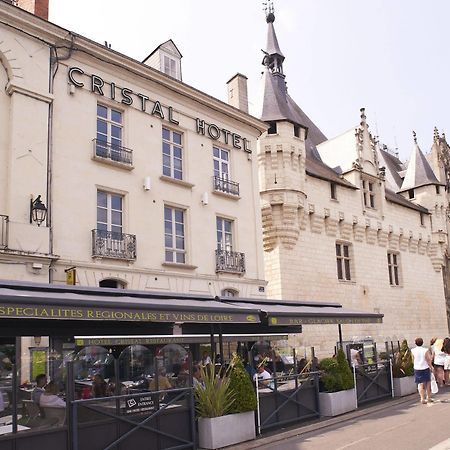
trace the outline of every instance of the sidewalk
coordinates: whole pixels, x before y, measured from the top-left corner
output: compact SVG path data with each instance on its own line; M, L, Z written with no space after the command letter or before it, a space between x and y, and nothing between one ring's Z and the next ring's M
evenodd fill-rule
M362 407L352 412L341 415L336 417L330 418L317 419L303 424L295 424L288 428L279 429L261 436L254 440L224 448L232 450L245 450L254 449L263 446L273 444L280 441L322 429L334 425L352 420L380 411L391 408L397 405L409 403L413 404L419 401L418 393L416 393L403 397L397 398Z

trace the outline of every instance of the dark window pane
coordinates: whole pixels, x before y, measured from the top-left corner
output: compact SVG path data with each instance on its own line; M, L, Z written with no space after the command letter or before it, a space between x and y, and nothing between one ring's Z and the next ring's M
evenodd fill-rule
M168 234L172 235L172 224L171 222L166 220L164 226L165 233Z
M97 132L99 132L106 135L107 133L107 123L104 121L100 119L97 119Z
M168 262L173 262L173 252L171 251L166 251L165 254L165 261Z
M170 177L171 176L171 172L170 167L164 166L163 167L163 175Z
M390 285L393 285L392 269L391 265L389 268L388 266L389 280Z
M97 205L103 207L107 208L107 195L106 193L101 191L97 191Z
M337 259L337 269L338 279L343 279L342 269L341 260L339 259Z
M183 236L184 234L184 228L183 224L176 223L175 228L175 232L177 236Z
M165 142L163 142L163 154L168 155L170 155L170 144L169 144Z
M370 205L373 209L375 207L374 202L374 196L370 195Z
M97 115L104 118L107 118L107 108L101 105L97 105Z
M228 161L228 158L229 156L227 151L221 150L221 159L225 160L223 161Z
M397 264L397 255L395 254L392 255L393 259L393 262L396 266Z
M398 268L394 267L394 275L395 285L399 285L399 284Z
M172 247L172 236L167 234L165 236L165 247L168 248Z
M107 223L107 210L104 208L97 208L97 222Z
M350 262L347 258L345 261L344 259L345 269L345 276L346 280L350 280L351 279L350 270Z
M180 159L174 158L174 169L176 169L180 171L181 171L182 167L182 161Z
M231 232L231 230L232 222L227 220L225 222L224 220L225 230L227 232Z
M340 244L336 244L336 254L337 256L341 256L341 246Z
M120 111L112 110L111 111L111 120L114 122L118 123L122 123L122 114Z
M174 157L181 159L182 157L182 151L180 147L173 146L173 151Z
M173 141L176 145L177 144L181 145L181 134L176 132L173 132Z
M113 225L118 225L122 226L122 212L112 211L111 216L112 214L111 220Z
M174 178L180 180L182 180L182 172L178 170L174 170Z
M167 220L171 220L172 216L172 209L168 207L165 207L164 210L164 218Z
M220 150L218 148L214 147L213 148L213 156L215 157L219 157L220 153Z
M178 222L183 223L183 211L181 210L176 209L175 212L175 221Z
M348 258L349 256L349 246L347 245L343 245L344 255L344 257Z
M112 209L119 210L121 211L122 209L122 197L117 195L111 195L111 203Z
M164 140L170 140L170 131L167 129L163 128L162 131L162 136Z
M115 138L120 139L122 138L122 129L119 127L112 125L111 128L111 136Z
M180 237L177 237L176 240L176 248L182 250L184 250L184 238Z
M176 256L176 262L179 263L183 263L184 265L185 261L185 257L184 253L177 253Z

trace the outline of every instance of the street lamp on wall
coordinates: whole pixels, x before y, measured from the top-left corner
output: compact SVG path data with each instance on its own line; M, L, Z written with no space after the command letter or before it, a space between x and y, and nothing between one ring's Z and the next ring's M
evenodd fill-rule
M41 200L41 195L38 195L36 199L31 199L30 202L30 223L34 222L39 226L45 221L47 213L47 208L43 202Z

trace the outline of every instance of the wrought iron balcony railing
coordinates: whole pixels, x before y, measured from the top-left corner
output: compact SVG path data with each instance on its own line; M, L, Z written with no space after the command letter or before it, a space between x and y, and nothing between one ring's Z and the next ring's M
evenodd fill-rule
M94 229L92 232L92 255L96 257L102 257L129 260L136 260L136 236L134 235L114 232Z
M213 184L214 190L224 192L232 195L239 196L239 183L235 182L232 181L225 178L222 178L218 176L214 176L213 179Z
M4 249L8 247L8 242L9 222L9 216L4 215L0 215L0 249Z
M237 273L241 274L245 273L245 254L237 252L221 250L215 250L216 262L216 273L220 272L224 272Z
M124 147L96 139L94 139L93 142L94 153L94 157L101 158L109 160L127 165L132 166L132 150L128 149Z

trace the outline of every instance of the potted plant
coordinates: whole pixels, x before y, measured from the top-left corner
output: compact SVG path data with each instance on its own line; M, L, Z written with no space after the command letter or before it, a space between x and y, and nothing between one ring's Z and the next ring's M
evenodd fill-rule
M319 368L322 372L321 379L321 386L324 392L319 392L319 411L322 416L336 416L356 409L357 405L356 391L354 388L354 379L352 371L345 357L344 351L340 348L335 358L325 358L319 363Z
M196 410L198 417L199 443L201 448L212 449L224 447L255 438L254 410L256 409L256 397L251 380L238 357L235 357L227 370L222 369L220 377L215 374L214 365L209 365L201 369L202 383L195 388Z
M399 397L415 393L417 389L417 386L414 380L414 372L412 355L406 340L403 340L401 345L399 351L395 353L392 359L392 369L394 388L394 396Z

